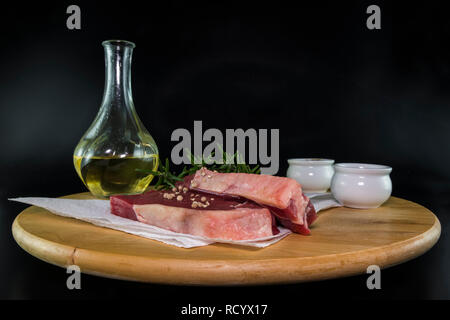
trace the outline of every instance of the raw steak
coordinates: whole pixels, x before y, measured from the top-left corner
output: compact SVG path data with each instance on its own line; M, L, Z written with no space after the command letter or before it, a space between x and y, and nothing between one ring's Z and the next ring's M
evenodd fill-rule
M183 185L197 191L213 194L217 196L228 196L238 198L243 198L251 200L270 209L273 214L277 217L281 224L295 232L302 234L310 234L309 226L318 216L309 200L302 192L301 185L293 179L288 178L265 175L238 173L220 173L211 171L203 167L193 175L186 178Z
M236 240L247 240L271 236L278 233L273 217L269 210L250 201L238 199L232 200L184 189L180 185L179 189L169 191L151 191L140 195L114 196L110 197L111 209L112 214L138 221L176 232L219 239Z

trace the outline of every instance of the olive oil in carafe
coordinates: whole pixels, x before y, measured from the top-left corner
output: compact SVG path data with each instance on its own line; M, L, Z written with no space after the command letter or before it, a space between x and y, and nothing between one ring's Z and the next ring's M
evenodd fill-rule
M131 84L131 57L135 45L129 41L119 40L109 40L103 42L105 57L105 85L103 99L100 109L91 125L82 137L74 150L73 159L76 171L83 182L95 197L108 197L112 195L127 194L138 194L146 191L158 166L158 149L154 140L137 115L132 97Z
M106 197L115 194L138 194L145 191L153 178L152 171L156 171L158 166L158 154L153 156L140 158L134 157L84 157L74 156L74 164L78 174L86 186L94 195Z

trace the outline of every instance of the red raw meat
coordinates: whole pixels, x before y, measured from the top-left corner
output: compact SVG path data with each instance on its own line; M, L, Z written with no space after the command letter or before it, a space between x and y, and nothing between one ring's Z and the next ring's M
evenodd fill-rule
M296 224L289 220L278 217L277 217L280 223L285 227L296 233L298 233L304 235L309 235L310 231L309 227L317 218L317 214L311 202L304 194L303 196L308 203L305 212L307 224L304 225ZM274 212L274 210L280 210L276 208L271 208L271 211Z
M228 196L236 198L243 198L251 200L270 209L272 213L276 216L282 225L297 233L304 234L310 234L309 227L318 216L309 200L302 192L301 185L293 179L289 178L264 175L237 173L220 173L211 171L203 167L193 175L186 178L183 184L193 190L213 194L217 196Z
M180 188L175 191L152 191L139 195L110 196L111 214L138 221L176 232L227 240L248 240L271 236L278 233L273 217L269 210L250 201L225 199L197 192ZM192 202L196 203L194 208Z

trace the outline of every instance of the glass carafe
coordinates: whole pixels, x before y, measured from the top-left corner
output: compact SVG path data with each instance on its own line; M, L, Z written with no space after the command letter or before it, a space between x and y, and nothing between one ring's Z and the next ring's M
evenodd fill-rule
M107 197L118 194L137 194L145 191L153 178L152 172L158 168L158 150L154 140L140 120L135 110L131 88L131 61L134 43L120 40L111 40L102 42L104 47L106 69L104 94L102 104L96 118L81 139L74 151L73 159L75 168L80 178L93 195L99 197Z

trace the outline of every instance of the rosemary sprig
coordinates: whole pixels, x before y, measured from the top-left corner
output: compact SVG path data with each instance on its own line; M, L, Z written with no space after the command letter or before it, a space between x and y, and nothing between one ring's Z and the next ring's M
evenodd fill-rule
M153 175L158 177L158 179L156 183L153 187L155 189L159 190L163 189L167 189L175 187L175 183L182 180L182 177L180 177L171 172L169 166L169 160L167 157L164 165L163 166L162 162L157 171L150 171ZM142 170L139 171L143 171L146 173L150 173L150 172Z
M214 151L207 159L201 158L196 158L193 154L188 151L191 164L188 166L184 166L181 172L177 174L169 169L169 160L167 157L164 163L161 163L157 171L151 171L139 170L139 171L152 174L158 178L155 185L152 186L153 189L160 190L170 189L175 187L176 182L183 180L183 178L194 173L203 167L207 168L209 170L224 173L243 173L260 174L260 169L259 165L252 167L244 163L238 163L243 162L239 153L237 152L232 156L221 149L222 155L223 163L218 163L212 160L214 157ZM227 161L232 163L226 163Z

